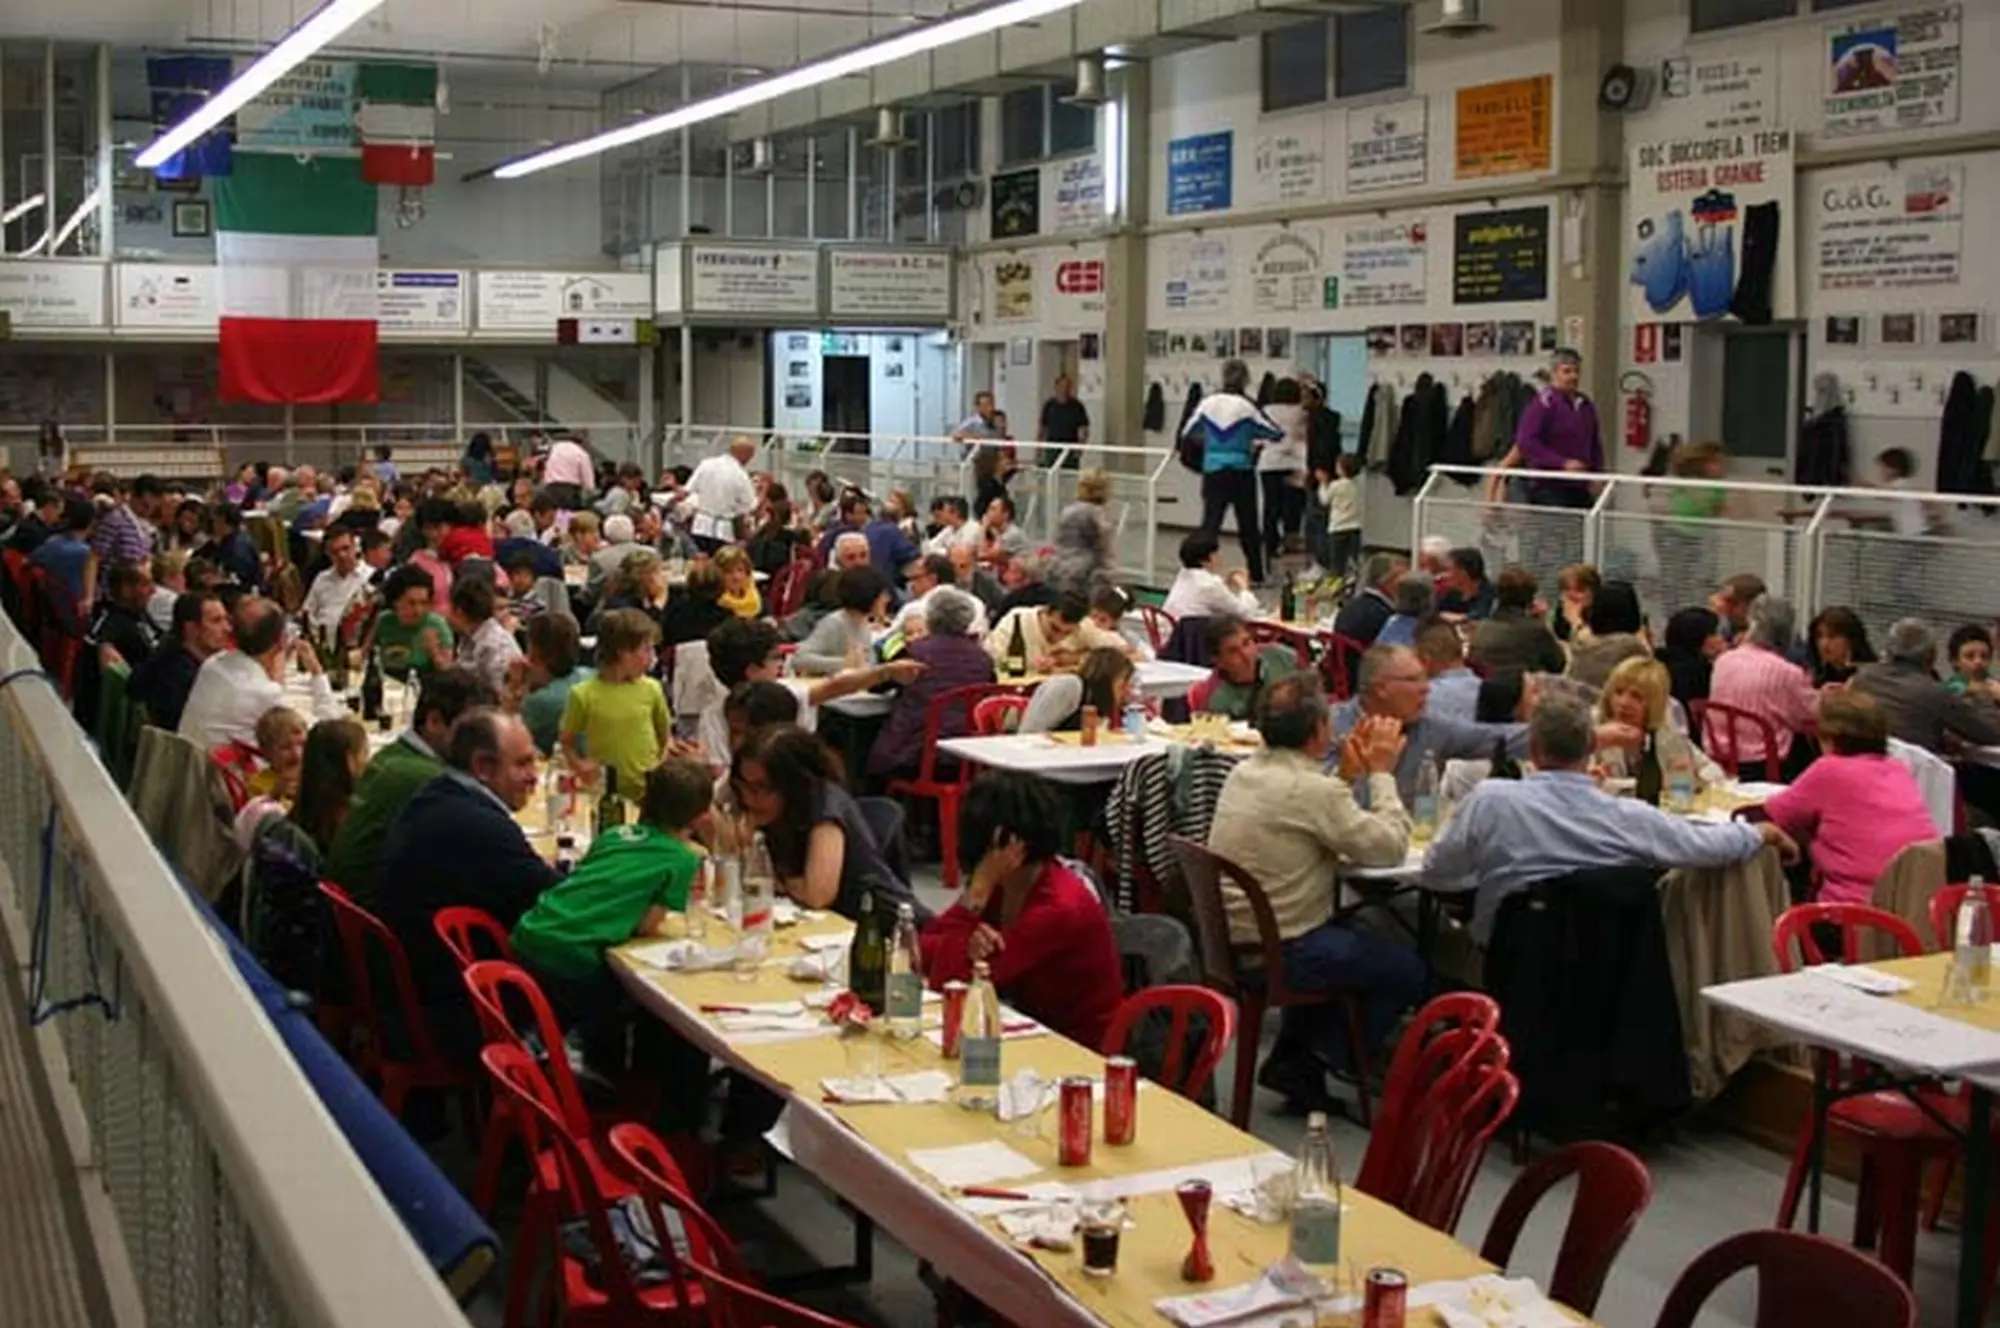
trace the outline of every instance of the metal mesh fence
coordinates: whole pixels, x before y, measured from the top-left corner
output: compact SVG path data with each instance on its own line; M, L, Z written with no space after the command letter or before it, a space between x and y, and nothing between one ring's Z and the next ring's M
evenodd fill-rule
M1479 548L1491 576L1507 566L1522 566L1534 574L1543 593L1553 598L1557 574L1567 565L1587 561L1587 510L1485 502L1477 489L1465 490L1462 497L1454 484L1436 496L1427 497L1419 504L1414 539L1442 537L1456 547Z
M1824 533L1819 559L1816 605L1844 605L1856 610L1878 650L1891 623L1912 615L1927 621L1940 642L1959 624L1977 622L1989 626L2000 617L2000 543L1969 537L1899 535L1883 531L1834 529Z

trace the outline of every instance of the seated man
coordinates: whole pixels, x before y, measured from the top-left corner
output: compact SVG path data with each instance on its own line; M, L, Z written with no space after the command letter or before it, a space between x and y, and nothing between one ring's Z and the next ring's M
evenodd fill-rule
M1375 644L1380 633L1395 611L1395 591L1409 569L1407 560L1397 555L1379 552L1369 556L1363 566L1360 578L1362 589L1343 605L1336 617L1335 632L1364 646ZM1351 659L1348 664L1350 671L1356 664Z
M433 1014L433 1030L446 1045L456 1044L473 1023L458 964L436 936L432 921L439 909L457 905L479 906L510 931L559 876L534 848L515 819L539 784L535 742L519 718L493 709L477 708L465 712L451 728L444 750L447 769L417 790L390 826L382 848L377 913L405 947L420 1002Z
M1004 670L1017 633L1021 640L1029 672L1040 674L1075 669L1091 649L1105 647L1126 651L1124 640L1089 622L1089 600L1079 591L1066 590L1058 594L1045 606L1021 606L1001 615L983 641L997 668Z
M796 697L797 717L786 721L812 732L816 727L818 707L840 697L884 686L907 686L924 672L922 664L910 659L842 669L826 677L786 677L782 635L768 619L731 618L714 629L707 638L707 663L725 697L747 682L765 682L783 687ZM727 768L734 753L724 705L711 703L700 715L697 731L705 762L713 769Z
M1774 822L1714 824L1672 815L1636 799L1614 797L1601 790L1587 770L1593 739L1590 710L1572 698L1549 696L1540 701L1527 726L1534 771L1521 780L1486 780L1473 790L1429 850L1425 864L1426 887L1435 890L1476 890L1472 937L1483 946L1490 938L1498 909L1507 897L1535 883L1586 870L1653 865L1663 868L1723 866L1747 861L1766 845L1776 846L1785 862L1797 861L1798 847Z
M1461 547L1450 550L1435 578L1439 612L1480 620L1490 618L1496 606L1496 589L1486 577L1484 556L1477 548Z
M1235 720L1250 719L1253 700L1264 685L1298 671L1296 651L1284 645L1269 645L1259 649L1244 620L1233 617L1217 617L1209 619L1206 635L1212 670L1210 677L1195 683L1187 695L1191 712L1223 715Z
M1085 1047L1099 1049L1124 992L1121 963L1106 911L1091 884L1058 859L1064 817L1052 785L1031 775L991 771L968 788L960 813L960 861L967 885L954 904L931 920L922 935L924 973L931 986L972 979L974 962L986 962L996 991L1008 1004Z
M1414 643L1417 626L1436 611L1436 586L1429 573L1415 572L1404 576L1397 584L1394 596L1394 612L1384 623L1374 639L1374 644L1384 646L1408 646Z
M1973 746L2000 744L2000 709L1984 700L1952 689L1934 676L1936 642L1928 626L1918 618L1902 618L1891 626L1879 661L1861 667L1849 686L1873 698L1887 719L1891 737L1937 752L1945 751L1949 734Z
M1342 864L1378 867L1400 864L1408 851L1411 822L1398 796L1394 772L1404 740L1395 722L1383 716L1365 719L1342 744L1342 764L1370 788L1370 810L1361 809L1347 781L1322 770L1336 746L1326 700L1311 675L1296 675L1275 680L1259 694L1253 717L1265 747L1232 768L1218 797L1208 847L1249 871L1266 890L1284 946L1287 979L1306 990L1355 989L1365 996L1364 1030L1371 1053L1379 1050L1401 1012L1423 998L1426 970L1420 957L1398 944L1335 919L1336 871ZM1273 1052L1259 1074L1259 1082L1285 1095L1289 1110L1310 1110L1324 1097L1324 1072L1351 1066L1345 1025L1336 1008L1287 1008ZM1233 943L1254 945L1258 937L1247 899L1225 883L1224 895Z
M1217 535L1199 530L1182 539L1179 552L1180 568L1164 601L1163 611L1176 620L1188 617L1223 617L1254 616L1262 611L1248 584L1247 573L1233 569L1226 578L1218 572L1220 543Z
M1481 678L1466 665L1462 641L1457 626L1441 617L1431 617L1418 627L1413 649L1431 682L1424 715L1469 722L1475 718Z
M228 648L232 630L230 618L219 597L209 591L191 591L176 597L171 625L171 639L134 670L128 691L130 696L144 706L153 725L176 731L204 661Z
M1495 585L1495 607L1492 615L1475 629L1471 644L1471 658L1491 674L1525 671L1562 673L1568 661L1565 652L1547 622L1533 612L1538 586L1533 574L1522 567L1508 567L1502 571Z
M205 658L184 707L178 732L207 751L233 741L254 748L256 724L268 710L285 702L283 681L288 654L309 677L315 718L336 718L346 712L334 695L310 643L301 638L288 650L285 631L287 620L279 604L251 594L240 599L233 615L235 647Z
M1403 647L1377 646L1364 653L1357 677L1355 695L1333 707L1332 720L1336 738L1343 740L1368 717L1384 717L1398 723L1406 740L1394 770L1401 799L1407 805L1414 803L1426 763L1436 767L1452 759L1474 760L1493 757L1496 743L1504 743L1508 754L1518 759L1525 750L1525 726L1519 724L1485 725L1429 710L1430 675L1414 651ZM1361 786L1355 792L1368 806L1369 789Z

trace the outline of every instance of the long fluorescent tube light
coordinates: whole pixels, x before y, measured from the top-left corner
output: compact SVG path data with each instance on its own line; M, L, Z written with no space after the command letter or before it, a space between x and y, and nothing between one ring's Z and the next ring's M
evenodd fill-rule
M41 193L36 193L4 212L0 212L0 225L10 224L44 204L45 196Z
M157 168L193 144L351 26L383 4L385 0L328 0L202 105L137 155L134 165L148 169Z
M1009 0L960 15L822 59L689 105L500 165L492 174L507 180L565 164L740 111L776 98L871 70L882 65L1017 24L1033 21L1075 6L1081 0Z

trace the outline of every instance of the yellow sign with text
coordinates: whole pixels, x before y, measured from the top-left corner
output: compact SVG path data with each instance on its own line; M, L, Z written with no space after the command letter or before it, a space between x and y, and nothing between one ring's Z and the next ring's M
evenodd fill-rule
M1456 178L1473 179L1545 171L1551 166L1553 103L1553 76L1544 75L1462 88L1456 94L1455 141Z

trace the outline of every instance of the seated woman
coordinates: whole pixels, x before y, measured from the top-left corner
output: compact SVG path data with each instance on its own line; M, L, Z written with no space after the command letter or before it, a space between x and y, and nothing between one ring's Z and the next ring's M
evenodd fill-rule
M1088 706L1096 707L1100 724L1107 730L1116 730L1122 725L1125 706L1132 700L1136 668L1124 651L1101 646L1090 651L1081 662L1074 687L1057 686L1065 678L1050 678L1035 689L1019 731L1031 733L1080 730L1082 708Z
M792 665L795 676L820 678L869 663L872 657L873 624L884 616L891 592L887 580L871 567L865 565L838 572L832 587L837 609L819 620L795 652Z
M252 804L266 809L250 831L239 934L273 978L292 990L313 993L321 991L327 927L318 887L326 854L347 814L354 790L369 757L367 733L357 720L341 718L318 722L305 737L297 775L296 798L287 814L274 803Z
M1726 647L1719 631L1719 617L1711 608L1691 607L1677 611L1668 621L1659 658L1669 671L1671 696L1684 706L1693 701L1706 701L1709 695L1714 658Z
M1586 685L1602 689L1612 670L1626 659L1651 655L1647 631L1636 590L1626 581L1603 582L1593 594L1585 633L1572 645L1568 676Z
M1121 962L1105 908L1090 884L1057 859L1063 815L1052 785L1030 775L992 771L970 786L960 809L960 862L967 883L953 906L933 920L921 936L926 979L933 986L972 979L974 963L985 961L999 996L1016 1009L1087 1048L1098 1050L1123 995Z
M595 635L604 614L617 609L637 609L661 628L664 640L664 626L669 603L669 584L666 564L657 553L648 548L630 554L606 580L603 593L585 625L586 633Z
M740 546L729 546L718 551L714 558L714 566L723 581L719 603L737 617L752 618L760 617L763 611L762 598L755 581L753 565L749 555Z
M1630 658L1614 667L1600 696L1597 711L1600 723L1615 722L1652 736L1664 778L1678 760L1687 763L1697 789L1722 783L1725 776L1717 765L1668 720L1670 682L1666 666L1650 658ZM1617 778L1635 777L1643 750L1643 736L1639 747L1600 747L1596 760L1607 776Z
M713 561L697 560L689 566L684 586L667 601L662 619L662 651L670 654L678 645L705 639L710 632L735 615L722 602L724 583L722 574Z
M900 659L923 664L923 674L899 692L869 755L868 768L872 774L885 777L916 770L922 757L929 706L936 698L958 687L992 684L995 680L994 663L972 630L978 606L969 594L942 586L928 594L924 607L925 634L910 641ZM940 739L964 736L970 729L968 711L954 707L938 735Z
M1833 606L1823 610L1813 618L1808 628L1807 641L1810 654L1807 666L1814 687L1850 681L1863 665L1876 662L1876 655L1869 642L1865 625L1852 609L1842 606Z
M762 831L782 890L805 907L831 910L851 919L858 918L863 892L874 890L878 907L917 902L908 884L890 867L859 804L841 784L840 761L816 736L794 726L777 725L750 734L733 756L731 784L735 805L741 808L750 831Z
M1818 898L1823 902L1868 903L1878 878L1904 846L1939 837L1914 775L1888 752L1888 717L1869 695L1848 689L1825 694L1819 709L1819 734L1825 751L1792 784L1765 802L1764 811L1774 823L1801 842L1820 882Z
M1509 669L1481 680L1474 717L1480 725L1502 725L1526 722L1540 698L1539 675ZM1500 772L1498 777L1521 778L1526 764L1509 756L1504 738L1495 742L1496 758L1459 758L1446 761L1439 789L1440 804L1452 805L1462 801L1478 783Z

